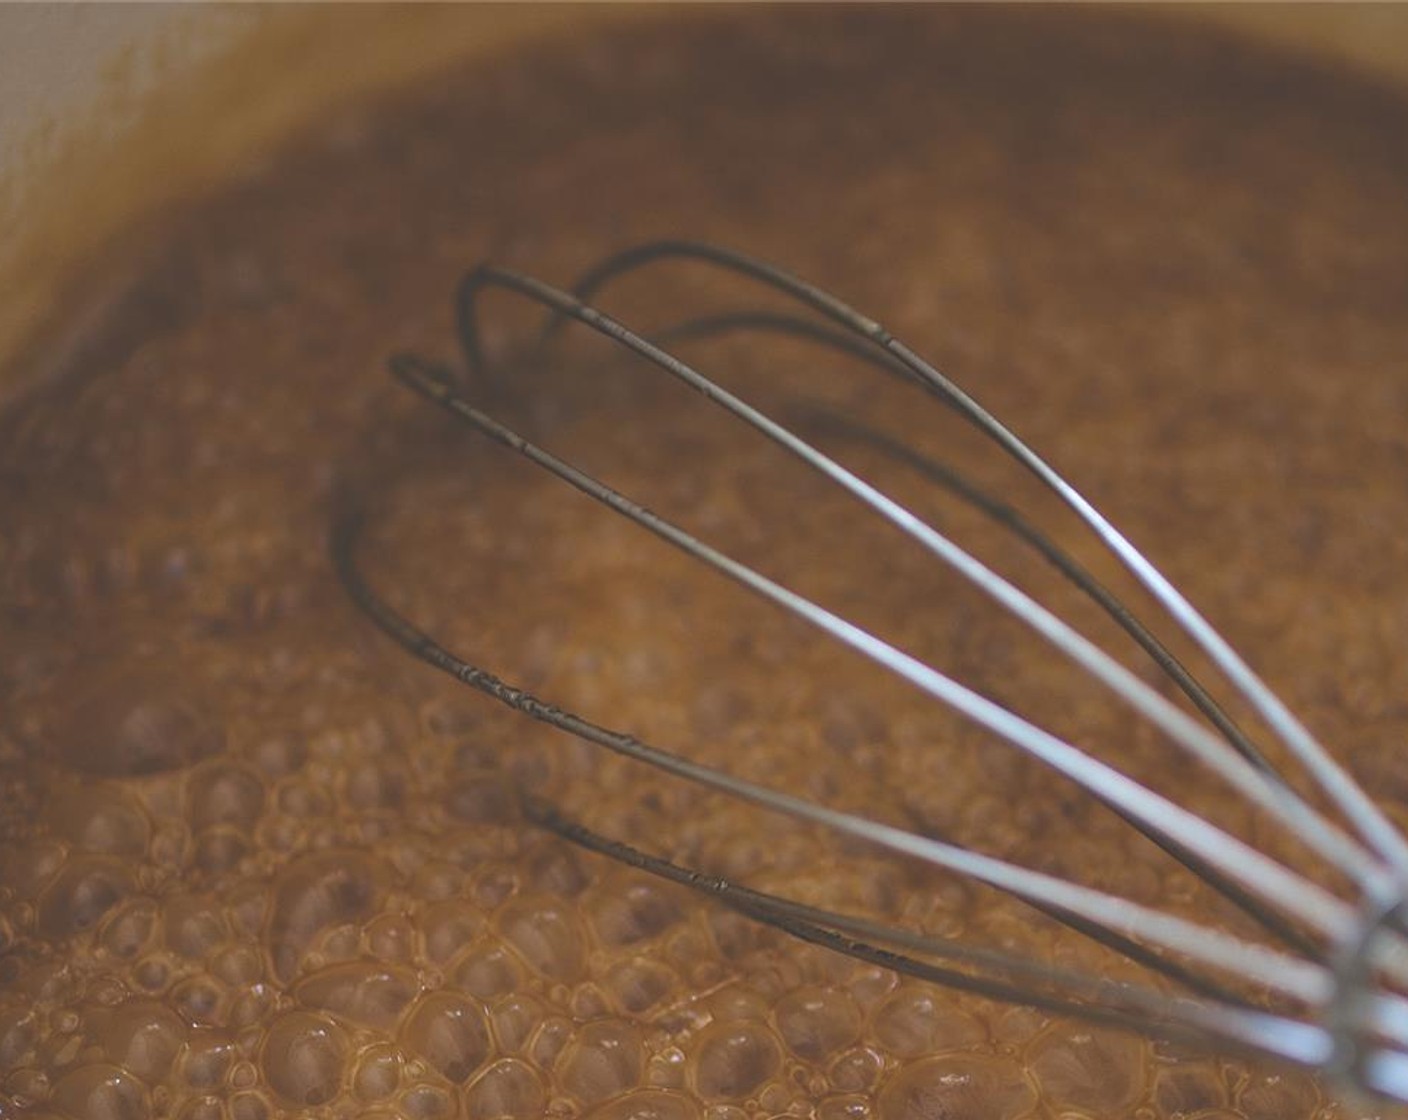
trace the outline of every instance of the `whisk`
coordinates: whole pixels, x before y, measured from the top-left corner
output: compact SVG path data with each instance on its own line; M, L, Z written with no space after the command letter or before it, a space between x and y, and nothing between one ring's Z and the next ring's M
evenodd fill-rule
M825 806L702 764L554 706L454 654L388 604L357 567L355 552L363 515L355 500L343 503L330 538L335 567L354 601L378 626L416 657L530 717L675 776L998 888L1148 969L1148 981L1123 981L795 902L671 863L578 824L541 799L524 797L530 819L577 844L706 894L798 938L950 988L1157 1037L1234 1049L1320 1071L1349 1089L1408 1102L1408 843L1384 813L1193 606L1087 499L979 403L887 330L828 293L751 256L702 243L664 240L631 248L601 262L567 290L487 264L462 280L455 307L468 378L419 356L397 355L389 363L395 377L475 430L886 670L1074 782L1175 858L1254 921L1264 937L1244 936L935 837ZM741 420L902 532L969 582L1313 853L1347 885L1344 898L1080 748L687 532L500 422L465 395L489 373L479 327L482 296L494 289L515 294L547 309L539 347L573 322L604 335ZM914 512L772 417L721 386L666 349L686 339L738 332L778 332L837 350L894 375L956 413L1053 493L1143 587L1248 705L1318 791L1319 809L1278 770L1196 678L1125 604L1022 515L941 463L837 414L824 417L829 430L868 444L987 516L1039 554L1115 620L1191 704L1194 716ZM771 290L795 304L799 313L751 310L690 319L647 338L593 306L601 290L631 272L691 260Z

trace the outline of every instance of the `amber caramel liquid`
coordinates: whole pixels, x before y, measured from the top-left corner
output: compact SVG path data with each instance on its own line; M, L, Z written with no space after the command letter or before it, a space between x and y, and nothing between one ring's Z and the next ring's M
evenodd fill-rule
M1190 878L1069 787L629 526L460 431L385 377L389 352L453 353L449 296L463 269L488 256L560 282L619 245L665 234L714 239L787 264L885 321L1009 420L1148 549L1399 816L1408 802L1401 664L1407 606L1408 107L1395 95L1231 44L1111 15L965 9L712 12L544 46L333 118L148 239L141 276L54 386L4 422L0 477L0 1114L247 1119L286 1115L653 1120L976 1120L1347 1116L1309 1076L1161 1045L947 993L791 940L701 898L580 852L519 819L515 791L527 788L603 832L749 885L1047 959L1119 969L1079 939L993 894L703 793L543 729L411 661L352 609L327 560L326 531L340 486L357 490L372 514L362 552L369 579L453 649L582 714L740 774L1219 922L1232 920ZM719 543L1278 852L1296 853L1075 674L839 496L684 392L588 339L567 338L545 366L521 361L532 316L495 301L486 340L501 373L474 391L525 430ZM696 345L689 355L770 407L817 399L900 434L1020 501L1034 494L938 409L803 344L743 339ZM1096 614L1005 537L862 449L848 455L1124 654ZM749 297L685 268L620 286L609 306L648 325ZM1079 549L1070 526L1037 500L1034 516Z

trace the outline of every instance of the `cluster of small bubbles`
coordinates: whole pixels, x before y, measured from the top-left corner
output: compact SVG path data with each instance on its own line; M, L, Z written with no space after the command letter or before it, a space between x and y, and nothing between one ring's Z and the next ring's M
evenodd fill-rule
M413 459L345 358L369 352L360 305L340 284L349 227L372 221L368 207L321 228L329 181L367 183L386 172L340 149L310 195L270 222L263 187L223 204L238 221L209 220L212 291L233 292L237 303L146 337L136 358L71 401L32 426L43 454L0 477L20 524L0 572L0 593L20 621L0 628L0 815L0 1106L75 1119L261 1120L300 1114L430 1120L1063 1120L1085 1118L1296 1120L1329 1115L1318 1083L968 998L793 940L721 904L576 850L524 821L519 794L542 793L570 815L683 864L800 900L1113 976L1120 966L1050 921L981 890L657 775L424 677L358 618L325 570L326 497L353 432ZM440 477L405 490L368 546L369 569L453 647L519 657L511 678L571 707L617 717L707 764L1138 898L1168 900L1189 916L1212 915L1204 889L1094 813L1081 816L1065 791L923 703L858 689L853 665L801 626L735 612L700 567L647 554L626 522L551 504L528 482ZM663 447L698 448L710 471L664 470L645 440L625 442L618 483L633 493L656 491L795 577L839 585L847 546L820 573L803 534L764 528L791 522L800 498L761 451L732 459L674 405L649 416ZM1087 739L1124 739L1048 684L1049 659L970 622L962 606L941 625L916 613L888 619L899 645L949 654L964 680L1026 680L1033 719L1070 721ZM613 83L666 84L699 72L690 37L653 32L650 51L586 46ZM366 151L447 150L445 105L420 122L414 102L362 130ZM594 449L620 445L620 410L547 406L534 421ZM504 64L493 79L527 105L514 120L564 121L579 159L580 119L537 97L537 69ZM847 17L820 46L775 28L773 49L845 53L856 27ZM571 169L548 161L523 168L523 194L560 181ZM443 229L404 244L408 259L447 260ZM1364 715L1389 708L1392 696L1355 692L1331 705ZM779 120L768 138L818 135L815 116ZM1396 790L1408 781L1391 758L1364 767ZM804 493L819 524L847 501ZM643 138L651 129L627 114L617 85L601 93ZM392 238L421 220L414 206L395 205ZM874 137L872 115L825 134ZM420 288L389 331L422 318ZM419 163L388 159L401 192ZM245 363L254 342L277 348L276 361ZM552 144L501 145L524 161ZM480 245L484 229L453 232L456 246ZM635 130L599 150L629 156ZM175 465L188 463L203 481L186 488ZM464 199L434 175L433 198ZM1134 733L1128 763L1155 747ZM977 66L953 69L953 81L978 81ZM1239 827L1236 805L1208 802Z
M213 879L235 870L250 853L254 830L262 819L267 794L258 772L246 764L217 759L199 766L189 776L185 785L186 819L194 840L196 866Z
M97 971L78 989L54 975L46 983L59 998L43 1016L16 1001L0 1012L0 1053L21 1072L5 1081L6 1091L69 1116L167 1115L257 1120L285 1111L351 1107L416 1120L457 1117L532 1118L548 1111L607 1120L647 1117L724 1120L799 1112L830 1120L927 1120L934 1116L1026 1116L1039 1105L1072 1115L1113 1115L1144 1107L1170 1117L1235 1107L1249 1117L1280 1115L1310 1082L1248 1079L1235 1084L1215 1062L1152 1058L1145 1043L1012 1010L999 1011L822 950L793 944L639 873L605 868L543 838L508 846L492 839L502 823L455 824L450 834L400 829L401 848L328 847L292 853L263 874L216 889L169 884L155 895L141 890L131 861L112 864L89 838L146 835L131 822L157 818L137 795L78 796L71 789L55 802L69 808L31 885L36 902L31 929L52 944L89 945ZM246 780L258 770L214 758L190 768L179 803L194 827L250 828L268 807ZM704 998L698 976L706 964L722 978Z

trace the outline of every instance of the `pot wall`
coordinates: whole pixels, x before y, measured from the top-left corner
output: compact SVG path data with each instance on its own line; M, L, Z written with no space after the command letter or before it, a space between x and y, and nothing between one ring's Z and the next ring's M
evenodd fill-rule
M493 5L311 7L86 3L71 5L0 5L0 232L0 371L0 406L57 365L115 286L101 261L120 255L103 252L125 229L211 183L333 102L374 93L449 61L499 49L586 19L669 18L664 7ZM1158 8L1156 18L1213 21L1244 34L1347 63L1391 80L1408 82L1408 5L1190 5ZM58 323L46 312L60 300L74 308L74 315Z

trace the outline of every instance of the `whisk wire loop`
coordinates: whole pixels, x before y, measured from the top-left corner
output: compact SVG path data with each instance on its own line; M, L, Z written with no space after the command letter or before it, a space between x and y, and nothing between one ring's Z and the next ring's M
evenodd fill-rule
M1255 744L1188 669L1130 609L1087 570L1008 504L997 499L953 469L878 431L853 422L837 412L811 406L796 413L813 428L877 450L908 467L982 513L1026 543L1109 615L1150 657L1234 748L1275 782L1284 780ZM746 331L767 332L803 339L862 361L903 380L916 381L910 371L889 352L863 338L794 316L769 312L738 311L689 319L650 335L657 345Z
M1182 824L1215 834L1228 853L1243 855L1270 880L1305 894L1295 900L1328 938L1347 937L1353 916L1339 900L1178 806L812 602L717 551L474 408L455 392L448 374L403 356L393 362L398 377L487 435L533 461L585 493L857 649L1012 740L1070 766L1073 780L1126 794L1158 828ZM1294 998L1317 1002L1327 998L1326 973L1317 966L1077 884L742 780L623 735L602 744L679 776L943 867L1062 911L1069 911L1104 928L1152 941L1213 967L1240 973Z
M455 301L460 340L472 378L489 372L478 329L480 296L495 288L532 300L549 311L538 345L546 347L569 321L583 324L641 357L759 432L914 540L1040 636L1257 806L1354 885L1353 904L1126 775L870 632L703 541L470 404L451 370L406 354L390 361L395 377L492 440L923 691L1078 784L1237 904L1283 944L1279 949L951 842L809 801L696 762L554 706L451 653L373 592L354 560L361 515L350 501L333 528L332 552L336 569L356 604L396 641L424 661L537 720L666 773L977 880L1017 897L1118 952L1194 998L1131 982L1112 983L1094 976L802 904L694 872L587 830L528 798L528 818L578 844L704 893L795 936L955 988L1188 1042L1215 1038L1238 1048L1330 1072L1372 1092L1408 1102L1408 1000L1396 989L1408 984L1404 894L1408 846L1384 814L1166 578L1076 490L979 404L877 323L820 289L751 257L699 243L666 240L609 257L567 292L522 274L485 265L468 274ZM964 417L1056 494L1136 578L1272 730L1363 841L1350 836L1297 793L1196 679L1125 605L1015 510L903 445L830 413L819 416L823 434L870 445L964 500L1024 541L1110 614L1185 694L1211 727L1197 721L1084 636L902 504L789 428L682 361L665 343L740 329L789 333L852 354L908 381ZM757 281L805 305L836 328L765 310L685 320L649 339L587 302L612 281L655 260L697 259ZM1296 1014L1260 1009L1267 994L1300 1008Z
M729 391L581 299L528 276L483 265L471 272L459 289L458 318L467 356L478 354L475 305L481 291L495 286L537 300L556 314L580 321L674 376L808 464L910 536L1095 677L1182 747L1268 812L1352 879L1361 881L1384 874L1377 860L1280 782L1271 782L1241 755L1048 610L937 531L924 520ZM1224 862L1230 875L1333 939L1342 936L1348 917L1336 900L1220 830L1090 757L871 635L745 569L647 511L641 518L627 504L581 485L543 459L534 459L573 485L813 624L1058 770L1098 796L1108 798L1156 833L1174 834L1179 843L1205 858ZM832 297L805 285L808 301L824 307L845 309ZM869 320L856 316L857 321L893 342L891 336Z
M801 419L814 430L875 449L960 499L1028 545L1114 620L1145 652L1235 749L1274 782L1284 781L1257 747L1196 678L1124 604L1077 561L1011 507L993 497L958 472L873 429L855 423L832 411L814 407L800 411ZM905 379L910 374L887 353L864 340L794 316L743 311L692 319L651 335L656 345L742 331L773 332L807 340L866 362ZM1305 956L1318 957L1321 949L1299 929L1208 862L1168 837L1153 834L1126 816L1125 820L1286 944ZM1138 956L1137 946L1122 944L1119 950L1129 957ZM1061 920L1076 925L1074 916L1064 915ZM1195 979L1182 976L1184 982L1196 987ZM1119 807L1104 802L1113 812L1120 813ZM1168 971L1167 961L1159 966Z
M1069 482L966 392L876 322L825 291L763 261L729 249L706 243L671 239L639 244L608 257L580 278L571 291L580 302L590 300L612 280L659 260L692 258L761 282L799 301L890 354L922 386L957 411L1056 494L1149 591L1181 629L1191 636L1321 785L1347 819L1403 879L1408 879L1408 841L1287 707L1175 586ZM461 340L470 337L461 314ZM545 335L558 329L558 323L549 322Z
M1303 1064L1322 1063L1327 1040L1311 1026L1256 1010L1228 993L1219 1008L1173 999L1145 985L1105 980L1083 973L1031 961L1004 951L978 948L951 939L927 936L796 902L683 868L616 840L608 839L564 818L548 803L530 801L525 809L532 820L576 844L675 883L715 897L743 913L802 938L862 960L950 988L1111 1027L1148 1033L1152 1023L1167 1040L1196 1044L1213 1034L1252 1053L1264 1053L1273 1039L1281 1057ZM966 966L971 972L942 967L896 951L882 949L881 944Z
M997 999L1021 1003L1088 1021L1190 1042L1215 1038L1249 1051L1312 1067L1324 1066L1335 1046L1326 1031L1296 1019L1255 1010L1230 993L1213 1004L1171 998L1151 988L1125 983L1112 987L1107 981L938 937L926 937L841 914L804 906L680 868L562 820L555 812L529 803L528 816L575 843L721 899L753 917L806 940L926 980ZM423 661L534 719L674 775L887 846L886 826L831 811L694 763L549 704L454 655L396 611L370 588L355 562L355 544L362 527L355 507L350 503L336 522L330 547L339 576L356 604L386 633ZM877 947L888 943L997 975L945 968ZM1276 974L1283 962L1299 969L1306 987L1317 986L1303 962L1273 956L1262 978ZM1076 888L1136 913L1143 909L1124 900ZM1192 956L1217 955L1213 945L1200 955L1174 937L1167 944ZM1212 932L1189 924L1186 931L1195 943ZM1239 962L1222 959L1216 964L1235 973ZM845 931L870 938L874 944L846 939ZM1018 876L1041 878L1040 874L1013 867ZM1054 887L1069 888L1073 885L1055 879ZM1328 1002L1319 992L1315 1004ZM1019 898L1030 896L1012 886Z

